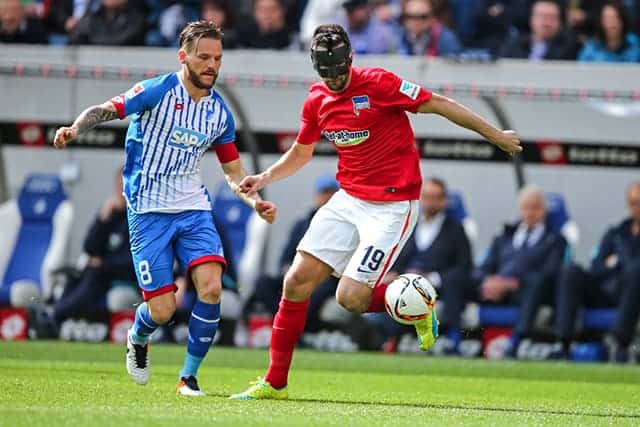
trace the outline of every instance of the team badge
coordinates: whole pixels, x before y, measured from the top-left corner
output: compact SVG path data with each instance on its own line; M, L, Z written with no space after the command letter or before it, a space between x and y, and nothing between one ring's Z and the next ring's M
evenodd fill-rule
M360 110L368 109L370 108L370 104L369 99L367 95L362 95L360 96L356 96L352 97L352 100L354 108L354 112L356 116L359 116L360 112Z
M406 80L403 80L400 86L399 92L400 90L400 92L413 100L416 100L418 96L420 91L420 87L416 84Z

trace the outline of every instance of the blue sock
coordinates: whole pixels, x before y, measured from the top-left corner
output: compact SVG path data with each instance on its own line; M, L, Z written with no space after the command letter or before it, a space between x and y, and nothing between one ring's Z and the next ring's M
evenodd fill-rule
M130 339L134 344L145 345L148 343L150 335L160 326L152 319L146 302L144 302L138 306L136 311L135 320L131 330Z
M189 331L189 335L185 360L183 367L180 373L180 377L197 376L197 372L200 365L212 344L218 327L220 312L220 303L212 304L207 303L197 300L192 311L188 327Z

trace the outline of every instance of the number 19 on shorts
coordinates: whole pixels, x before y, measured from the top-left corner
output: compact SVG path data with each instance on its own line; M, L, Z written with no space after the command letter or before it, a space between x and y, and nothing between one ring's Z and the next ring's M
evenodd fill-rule
M368 246L370 247L365 248L366 252L360 264L361 267L357 270L363 272L364 272L367 267L371 271L377 271L381 264L385 256L384 252L382 250L374 248L373 246Z

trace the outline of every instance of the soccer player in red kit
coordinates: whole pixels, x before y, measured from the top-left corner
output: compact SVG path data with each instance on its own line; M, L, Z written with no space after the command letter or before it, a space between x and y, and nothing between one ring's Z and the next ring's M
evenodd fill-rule
M302 109L302 124L295 143L277 162L260 174L245 177L240 184L242 191L252 194L270 183L290 176L310 161L315 145L323 136L337 147L338 157L337 179L341 188L316 214L298 247L296 256L284 279L282 300L274 320L270 349L270 364L266 375L244 392L230 397L234 399L286 399L288 374L295 345L303 331L310 297L316 286L332 274L341 277L336 293L337 302L348 310L356 313L385 311L384 296L387 285L380 283L411 234L418 217L418 201L422 184L418 152L414 144L414 135L406 113L436 113L461 126L475 131L507 153L513 154L522 150L516 132L498 130L470 110L455 101L432 92L382 69L352 67L353 54L346 31L338 25L321 25L315 31L311 45L311 60L322 81L313 85ZM437 338L437 320L434 312L416 326L421 349L428 350Z

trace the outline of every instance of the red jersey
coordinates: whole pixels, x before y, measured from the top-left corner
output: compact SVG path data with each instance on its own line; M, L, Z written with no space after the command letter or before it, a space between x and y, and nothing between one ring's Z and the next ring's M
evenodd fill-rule
M415 146L413 132L406 111L416 113L421 104L430 100L432 93L416 84L403 80L391 72L378 68L360 68L353 67L351 81L347 89L340 93L332 93L322 81L312 85L302 110L301 128L296 141L302 144L311 144L320 140L321 135L334 144L338 153L338 168L337 179L344 190L352 196L369 201L398 201L419 199L422 181L419 163L419 154Z

